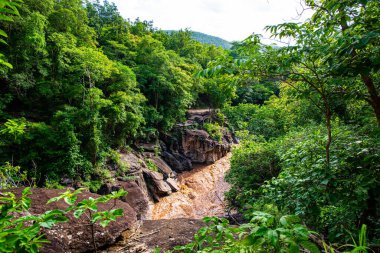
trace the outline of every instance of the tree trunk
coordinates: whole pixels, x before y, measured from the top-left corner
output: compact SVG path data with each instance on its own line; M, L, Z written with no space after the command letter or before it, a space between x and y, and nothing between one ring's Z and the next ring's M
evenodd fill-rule
M324 103L325 111L325 116L327 132L327 138L328 136L327 142L325 147L326 153L326 159L327 169L329 169L330 165L330 148L332 140L331 121L331 111L329 103L327 98L326 95L322 94L322 98Z
M329 106L327 106L326 111L326 126L328 133L327 138L328 136L328 139L326 145L326 158L327 168L331 167L330 166L330 148L332 139L331 128L331 114Z
M375 86L373 80L373 78L368 75L363 74L365 73L360 73L361 78L363 82L366 86L370 97L370 104L372 107L374 111L377 121L379 127L380 125L380 95ZM349 28L345 12L343 8L339 8L339 13L341 16L340 20L340 24L342 31L342 35ZM353 60L357 55L357 52L355 48L352 48L351 56Z
M361 78L367 88L367 90L370 96L370 105L371 105L373 109L377 120L378 126L380 126L380 95L377 91L372 78L368 76L361 74Z

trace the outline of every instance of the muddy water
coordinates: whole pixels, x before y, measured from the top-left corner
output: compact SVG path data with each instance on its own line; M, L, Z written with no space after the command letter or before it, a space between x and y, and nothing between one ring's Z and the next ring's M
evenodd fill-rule
M194 218L199 219L205 216L221 216L225 214L224 193L229 189L229 185L224 180L224 176L226 172L230 167L230 160L231 154L230 154L210 165L201 165L197 166L191 171L182 173L178 179L180 186L180 191L159 200L159 202L153 205L151 214L153 220L183 218Z

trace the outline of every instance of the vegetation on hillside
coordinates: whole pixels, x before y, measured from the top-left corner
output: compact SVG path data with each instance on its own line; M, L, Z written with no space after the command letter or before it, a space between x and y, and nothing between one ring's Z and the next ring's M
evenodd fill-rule
M229 78L235 85L233 103L222 110L228 119L230 128L236 131L242 143L234 149L230 169L226 177L232 187L226 195L230 207L245 215L246 223L237 228L229 225L226 221L214 221L206 228L199 231L193 244L177 248L178 252L322 252L346 251L351 252L369 252L380 243L380 200L377 194L380 190L380 141L378 103L380 98L379 59L380 5L378 1L349 1L326 0L322 1L305 1L306 6L314 10L314 15L303 23L287 23L266 27L276 39L291 38L295 44L281 47L261 44L259 36L255 35L240 43L235 44L229 57L220 58L209 64L209 68L201 72L200 76L216 76L233 75ZM301 218L304 225L315 232L304 230L284 221L276 221L276 217L290 214ZM360 244L355 238L353 251L351 246L354 234L360 234ZM304 232L306 243L297 237ZM327 246L328 242L333 244L332 249Z
M48 1L25 0L20 4L10 3L1 22L4 32L6 44L1 45L1 51L5 56L4 63L0 69L2 84L0 102L0 164L8 163L14 167L20 166L20 171L39 186L43 186L48 182L57 181L63 176L85 181L102 179L107 163L112 160L113 149L121 149L133 145L136 140L152 141L171 129L174 124L184 118L186 110L199 98L198 94L208 95L205 88L209 82L218 83L211 78L196 79L193 74L207 67L207 63L216 57L227 54L223 49L200 43L191 39L191 34L185 31L170 35L154 28L152 23L138 20L131 22L124 19L119 14L115 5L108 2L87 2L84 6L80 0Z
M222 48L227 50L231 49L232 45L233 44L221 38L203 33L200 32L190 31L191 33L191 38L195 40L204 44L208 44L213 45L218 47L222 47ZM179 31L169 30L164 31L168 33L168 34L172 34L177 32Z
M138 20L130 21L123 19L114 4L96 1L83 3L79 0L28 0L20 1L0 0L0 80L0 188L31 185L42 186L57 185L63 175L86 183L99 182L110 175L106 165L118 161L116 149L129 149L137 141L157 141L161 134L167 134L177 121L182 121L189 107L218 108L228 119L228 126L241 140L240 146L234 149L230 171L226 177L232 188L227 194L228 206L244 215L246 223L238 227L230 226L226 220L214 218L207 220L210 226L199 231L193 244L177 248L181 252L307 252L332 252L339 247L340 251L369 252L368 248L380 244L380 130L380 2L376 0L305 0L305 6L314 10L314 16L302 23L287 23L266 27L276 39L289 38L295 43L287 46L263 45L256 34L235 45L229 50L201 43L192 38L192 32L186 30L168 34L155 28L151 22ZM17 235L23 236L25 231L19 220L7 214L29 207L9 195L1 205L1 225L7 230L17 226ZM220 140L220 125L207 124L205 128L215 140ZM40 239L40 223L35 223L34 238ZM348 245L358 233L361 237L352 247ZM7 250L12 252L16 246L10 245Z

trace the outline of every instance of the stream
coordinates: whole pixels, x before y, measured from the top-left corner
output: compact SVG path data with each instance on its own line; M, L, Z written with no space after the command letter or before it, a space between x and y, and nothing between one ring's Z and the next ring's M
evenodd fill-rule
M182 173L178 176L178 181L180 186L180 190L166 197L160 199L159 203L151 204L150 209L149 220L144 220L136 230L128 231L124 232L121 240L102 252L106 253L152 253L154 248L160 248L162 252L172 248L177 245L184 245L191 242L194 234L205 225L201 219L206 216L225 216L225 212L224 193L229 190L229 184L224 181L225 174L230 168L230 164L231 152L228 155L210 165L195 165L193 170Z
M157 203L152 206L151 212L151 216L153 220L167 219L186 218L200 219L206 216L222 216L225 214L224 193L229 190L229 184L224 181L225 173L229 170L231 153L212 164L208 165L195 165L193 170L182 173L179 175L178 180L180 187L180 191L174 193L169 196L163 198Z

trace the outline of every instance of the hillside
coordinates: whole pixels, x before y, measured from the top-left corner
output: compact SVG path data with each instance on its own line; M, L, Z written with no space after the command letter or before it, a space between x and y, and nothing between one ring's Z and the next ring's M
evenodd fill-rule
M206 34L200 32L196 32L192 31L192 38L202 43L216 45L214 46L219 46L225 49L230 49L232 46L233 45L229 42L221 38L214 36ZM172 33L177 31L172 30L168 30L164 32Z
M212 44L214 45L223 47L225 49L230 49L232 46L233 45L229 42L221 38L214 36L206 34L199 32L193 32L192 37L196 40L203 43Z

